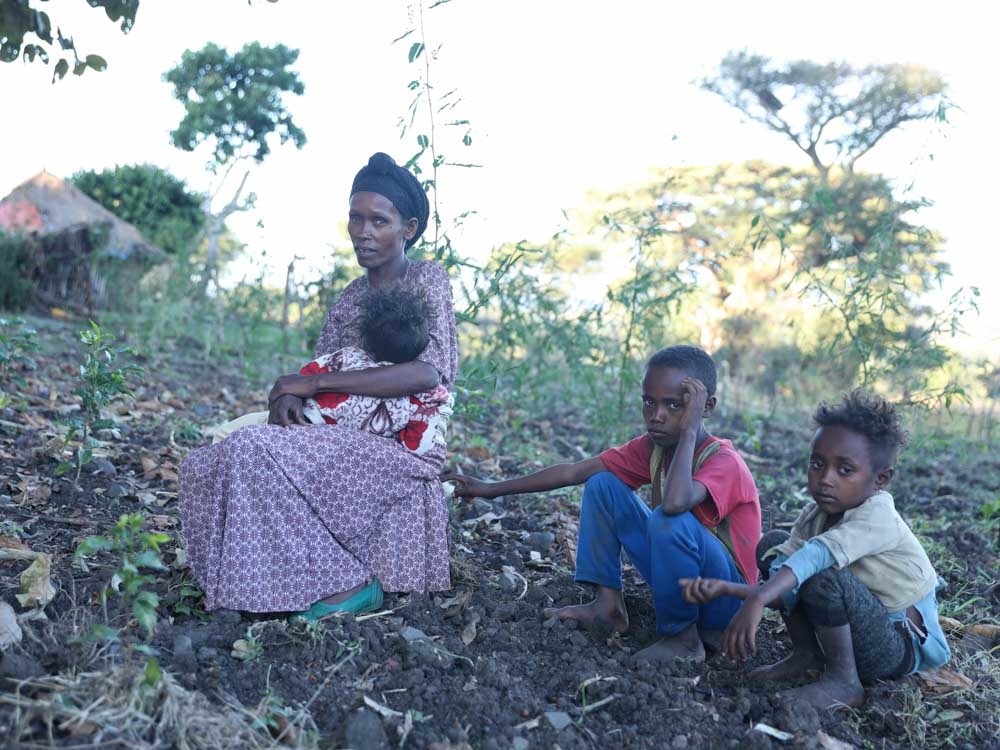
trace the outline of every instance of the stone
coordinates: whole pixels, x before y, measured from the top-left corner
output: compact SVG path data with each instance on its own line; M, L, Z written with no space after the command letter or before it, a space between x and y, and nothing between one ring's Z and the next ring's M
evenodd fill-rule
M0 506L12 505L12 499L10 495L4 494L0 494Z
M671 742L671 747L674 750L685 750L688 746L689 743L687 735L676 735Z
M411 626L404 626L400 632L400 636L409 643L420 640L429 640L429 636L421 630Z
M532 532L527 535L525 542L530 549L543 553L547 551L555 541L555 536L550 532L541 531L539 532Z
M508 592L512 592L520 590L521 586L521 582L519 578L512 573L504 571L499 577L499 585L502 590Z
M511 746L513 750L527 750L530 746L529 742L526 738L518 736L513 738Z
M111 483L106 492L106 495L111 498L117 498L126 497L132 494L132 490L127 485L117 482Z
M381 721L373 711L363 708L349 714L346 722L345 735L345 744L351 748L370 750L388 750L390 745Z
M113 477L117 476L117 469L107 458L97 458L87 463L84 467L84 471L88 473L102 476Z
M197 671L198 663L195 653L192 640L188 635L179 634L174 637L173 646L174 655L173 666L183 673L191 673Z
M547 711L544 715L554 730L561 731L572 724L572 719L568 713L559 711Z
M451 669L454 664L454 657L429 639L420 639L409 642L408 647L408 652L415 661L424 666L447 670Z

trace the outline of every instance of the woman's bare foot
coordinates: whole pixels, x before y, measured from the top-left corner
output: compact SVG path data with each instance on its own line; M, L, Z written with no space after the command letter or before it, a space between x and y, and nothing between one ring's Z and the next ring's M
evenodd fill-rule
M803 677L810 671L822 670L824 663L820 654L814 651L794 651L788 656L773 664L759 667L751 670L748 676L758 680L780 680Z
M342 603L361 590L369 583L363 582L349 590L331 595L320 600L321 601L326 604L334 605Z
M629 619L621 591L601 586L598 590L596 598L588 604L574 605L556 608L548 608L543 610L543 614L547 617L576 620L587 626L602 625L612 627L614 631L624 633L629 628Z
M636 662L670 663L675 659L681 659L694 663L701 663L705 661L706 653L696 625L693 623L678 634L671 636L666 636L634 654L632 660Z
M787 700L797 699L805 701L817 709L823 711L835 708L841 705L855 707L861 706L864 700L864 689L860 681L855 681L836 679L826 675L818 681L792 690L782 692L781 697Z

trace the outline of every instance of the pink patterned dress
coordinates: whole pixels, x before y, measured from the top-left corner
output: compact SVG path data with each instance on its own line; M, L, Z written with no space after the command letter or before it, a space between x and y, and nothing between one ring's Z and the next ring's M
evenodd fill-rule
M184 539L190 564L206 594L205 608L263 612L302 610L323 597L351 588L374 575L389 592L446 590L450 588L446 501L438 475L446 452L441 445L423 455L414 454L393 439L337 425L294 426L258 425L238 429L220 443L192 450L181 465L179 499ZM428 346L417 359L435 366L445 387L452 388L457 368L456 330L449 278L443 268L433 262L411 262L400 283L423 291L435 312ZM366 276L352 281L332 307L317 346L316 357L346 346L360 346L354 323L358 313L357 301L369 289Z

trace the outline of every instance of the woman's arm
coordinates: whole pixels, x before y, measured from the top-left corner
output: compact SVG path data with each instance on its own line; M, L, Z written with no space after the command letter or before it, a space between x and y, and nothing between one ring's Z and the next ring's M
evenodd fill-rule
M366 369L324 373L305 376L295 374L282 376L276 382L269 395L269 405L280 397L288 395L300 398L310 398L321 392L336 392L354 395L390 398L412 395L430 390L441 382L440 376L434 367L420 360Z

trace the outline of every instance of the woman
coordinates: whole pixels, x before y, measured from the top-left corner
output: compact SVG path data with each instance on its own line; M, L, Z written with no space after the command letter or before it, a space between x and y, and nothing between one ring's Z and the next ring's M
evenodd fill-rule
M192 450L181 467L179 500L188 560L206 593L205 607L260 612L304 610L301 615L312 620L334 611L364 612L381 606L382 591L429 591L450 589L446 503L439 477L445 449L438 448L418 457L391 439L335 425L303 426L303 400L325 391L387 397L412 395L440 385L451 388L457 371L457 350L450 284L446 272L434 262L411 262L404 253L425 230L429 212L427 197L417 179L386 155L377 152L358 173L352 186L348 230L364 275L351 282L332 306L317 346L316 357L360 342L355 326L360 298L370 289L398 287L421 290L434 312L429 345L415 361L357 371L281 376L269 397L269 424L243 427L218 444Z

